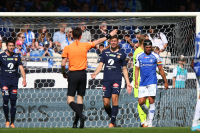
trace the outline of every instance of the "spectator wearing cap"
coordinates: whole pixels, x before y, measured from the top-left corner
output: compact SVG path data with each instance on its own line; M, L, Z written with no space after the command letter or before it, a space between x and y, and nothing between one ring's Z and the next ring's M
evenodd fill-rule
M180 88L178 89L182 88L185 88L185 84L187 77L187 69L184 68L185 62L185 57L182 55L181 54L178 58L178 63L179 65L174 68L173 71L173 88Z
M123 12L124 6L124 1L122 0L118 0L117 3L117 7L116 8L111 11L113 12Z
M66 35L66 39L65 42L61 43L61 50L63 50L65 46L69 45L74 42L74 40L72 36L72 31L74 30L70 27L67 27L65 30Z
M149 40L153 41L152 42L152 47L159 47L160 51L161 52L162 52L166 49L168 42L166 37L165 34L164 34L157 29L156 30L156 26L151 26L149 30L148 37L149 35Z

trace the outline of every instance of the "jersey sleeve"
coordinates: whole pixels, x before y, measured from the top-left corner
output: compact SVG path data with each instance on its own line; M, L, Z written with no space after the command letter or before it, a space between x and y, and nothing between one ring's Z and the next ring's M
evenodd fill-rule
M20 65L24 65L22 63L22 61L19 53L18 56L18 66Z
M101 57L99 62L105 63L106 57L106 55L104 51L102 53L102 57Z
M157 62L157 66L158 66L162 65L162 61L159 55L157 54L156 53Z
M127 63L126 56L123 52L122 57L122 66L127 66Z
M87 45L87 50L88 50L95 47L95 46L94 42L88 42L86 43Z
M176 66L173 70L173 75L171 76L176 77L177 77L177 68Z
M135 64L136 67L140 67L139 64L139 56L137 54Z
M64 49L62 53L62 57L64 57L68 58L68 46L64 47Z

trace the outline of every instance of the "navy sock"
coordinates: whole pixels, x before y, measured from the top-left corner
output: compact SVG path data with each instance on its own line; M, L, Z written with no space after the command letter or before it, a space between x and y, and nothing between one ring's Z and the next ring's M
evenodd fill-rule
M106 112L109 116L110 117L111 117L111 113L112 109L110 105L108 108L106 108L104 107Z
M76 114L74 123L77 124L79 119L79 117L77 113ZM83 104L77 104L82 114L83 108Z
M10 110L11 115L11 123L15 123L14 122L16 111L16 100L12 100L12 98L10 102L11 106L11 112Z
M9 114L8 101L9 100L2 99L4 100L3 104L3 108L5 119L6 117L6 122L9 121L8 112Z
M116 115L117 117L118 111L118 104L117 106L113 106L112 109L111 118L111 122L114 126L115 125Z
M79 108L79 106L74 102L70 102L69 106L73 109L72 110L78 114L79 118L82 118L83 117L82 112Z

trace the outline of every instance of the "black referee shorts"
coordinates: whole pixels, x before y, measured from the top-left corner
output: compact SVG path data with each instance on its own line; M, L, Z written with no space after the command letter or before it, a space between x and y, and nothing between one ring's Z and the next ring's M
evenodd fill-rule
M67 96L75 96L76 92L77 92L77 96L78 95L84 96L85 95L86 85L87 79L86 75L86 71L85 70L81 70L79 71L69 71L68 74L68 89Z

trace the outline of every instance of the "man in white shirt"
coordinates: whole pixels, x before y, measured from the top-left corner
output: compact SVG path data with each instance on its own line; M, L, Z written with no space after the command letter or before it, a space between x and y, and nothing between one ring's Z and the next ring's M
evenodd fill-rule
M81 27L82 33L82 37L80 41L81 42L91 42L91 35L90 31L86 30L86 27L84 22L82 22L79 27L80 29Z

